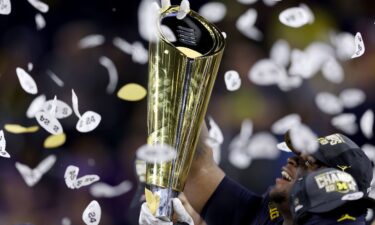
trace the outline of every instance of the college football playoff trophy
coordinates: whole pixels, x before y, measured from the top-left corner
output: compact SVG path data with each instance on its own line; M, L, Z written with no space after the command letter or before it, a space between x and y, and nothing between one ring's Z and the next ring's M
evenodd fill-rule
M177 197L179 193L183 191L200 133L200 128L204 118L211 93L218 70L225 45L224 37L218 29L194 11L190 11L182 20L176 18L180 6L172 6L160 13L157 25L157 40L150 42L149 53L148 113L148 144L167 144L175 148L177 152L175 160L165 163L148 163L146 171L146 201L153 214L162 220L169 221L172 215L171 198Z

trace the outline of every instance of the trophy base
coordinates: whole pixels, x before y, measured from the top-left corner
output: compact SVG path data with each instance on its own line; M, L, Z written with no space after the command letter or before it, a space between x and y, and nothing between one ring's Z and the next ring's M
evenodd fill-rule
M172 214L173 216L172 198L177 198L179 194L180 193L176 191L169 188L165 188L153 185L149 185L150 191L155 195L156 195L160 196L160 201L159 205L156 210L155 214L155 218L156 217L164 221L171 222Z

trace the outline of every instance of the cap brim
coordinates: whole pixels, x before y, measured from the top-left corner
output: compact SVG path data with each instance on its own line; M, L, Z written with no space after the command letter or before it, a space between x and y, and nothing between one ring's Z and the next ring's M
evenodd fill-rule
M345 204L347 201L339 199L336 200L327 202L326 202L310 208L310 209L306 210L309 212L318 213L323 213L328 212L337 208Z

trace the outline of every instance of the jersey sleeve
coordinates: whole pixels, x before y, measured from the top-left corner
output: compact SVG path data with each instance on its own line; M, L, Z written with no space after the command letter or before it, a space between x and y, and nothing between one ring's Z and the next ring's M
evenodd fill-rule
M248 190L239 184L228 177L224 177L224 178L206 204L203 209L201 213L202 218L206 221L207 225L223 225L221 224L242 225L251 224L256 217L259 209L262 202L262 197Z

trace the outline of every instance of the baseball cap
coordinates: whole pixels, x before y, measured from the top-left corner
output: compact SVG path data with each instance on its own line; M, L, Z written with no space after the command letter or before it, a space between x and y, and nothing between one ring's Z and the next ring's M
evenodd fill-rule
M345 135L339 133L335 133L327 136L318 138L317 140L319 144L318 150L311 154L315 158L326 166L339 169L344 171L352 175L356 180L359 190L367 195L369 193L373 176L372 169L373 169L373 165L370 159L369 159L361 148ZM284 142L278 145L278 147L285 151L289 151L296 152L296 151L293 147L289 134L289 131L285 135L285 144Z
M303 177L299 178L293 186L291 193L291 211L296 222L297 221L309 215L320 214L330 212L330 215L336 215L331 211L338 210L345 206L350 206L345 208L350 212L357 209L359 207L350 207L351 205L358 204L362 208L371 208L375 207L375 199L365 196L363 192L359 191L356 181L350 174L343 171L332 168L324 168L310 173Z

